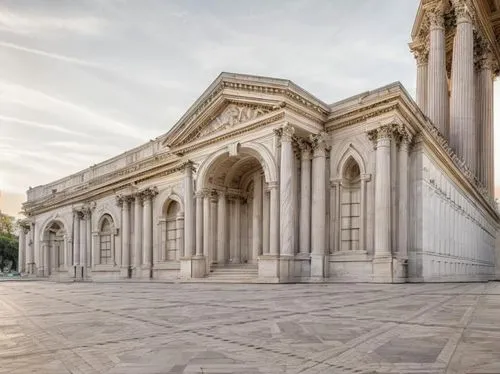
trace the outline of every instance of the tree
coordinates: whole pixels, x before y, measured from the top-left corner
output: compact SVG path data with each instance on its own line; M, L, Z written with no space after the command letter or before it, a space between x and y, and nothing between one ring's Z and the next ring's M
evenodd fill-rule
M0 212L0 272L7 268L17 268L18 258L18 237L14 233L15 221L14 217L9 216Z

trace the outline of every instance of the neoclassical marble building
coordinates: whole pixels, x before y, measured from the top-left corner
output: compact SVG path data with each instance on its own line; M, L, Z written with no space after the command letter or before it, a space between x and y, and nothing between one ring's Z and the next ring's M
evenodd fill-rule
M486 280L495 278L495 241L500 221L493 195L493 81L499 70L500 2L496 0L421 0L409 45L417 60L417 94L416 103L398 82L329 105L287 80L236 74L222 73L166 134L114 158L57 181L28 190L19 253L22 272L52 279L150 279L169 280L198 278L268 282L324 281L413 282Z

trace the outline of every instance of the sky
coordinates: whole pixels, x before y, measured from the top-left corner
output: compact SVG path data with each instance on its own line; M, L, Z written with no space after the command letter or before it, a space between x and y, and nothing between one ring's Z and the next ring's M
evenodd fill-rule
M325 102L329 103L400 80L413 97L415 93L415 61L408 47L411 29L418 5L418 0L255 0L249 1L221 0L57 0L1 0L0 8L0 210L17 216L28 187L48 183L107 159L167 132L195 100L222 71L260 75L289 79ZM495 108L500 111L500 93L495 98ZM496 185L500 187L500 173L496 172ZM496 152L496 166L500 164L500 153Z

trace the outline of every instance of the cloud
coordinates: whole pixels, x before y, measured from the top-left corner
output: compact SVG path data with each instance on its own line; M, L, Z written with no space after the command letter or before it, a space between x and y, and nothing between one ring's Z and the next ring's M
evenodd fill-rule
M70 130L66 128L59 125L48 124L34 121L26 120L21 119L17 118L0 115L0 121L13 122L19 124L43 129L53 131L80 136L87 137L90 135L81 132Z
M100 36L105 30L106 26L106 22L102 19L93 16L75 17L58 17L50 15L23 14L15 13L6 8L0 8L0 30L7 31L13 33L27 35L38 35L45 32L58 33L65 33L69 32L86 36Z

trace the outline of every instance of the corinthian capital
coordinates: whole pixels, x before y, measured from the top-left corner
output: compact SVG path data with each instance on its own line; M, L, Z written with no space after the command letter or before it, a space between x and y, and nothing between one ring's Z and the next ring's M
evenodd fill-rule
M429 20L430 28L444 28L444 6L442 1L438 1L431 7L427 9L427 13L426 13Z
M457 23L466 22L471 22L472 20L472 15L470 9L467 5L466 0L452 0L453 5Z
M328 148L327 140L327 136L326 132L321 132L319 133L310 135L310 141L312 148L314 156L320 155L324 155L326 151Z
M286 123L282 128L281 137L281 141L284 142L292 142L293 137L295 132L295 130L290 124Z
M379 140L390 139L393 137L394 133L394 126L392 125L384 125L372 130L371 130L367 132L368 137L372 142L377 143Z

